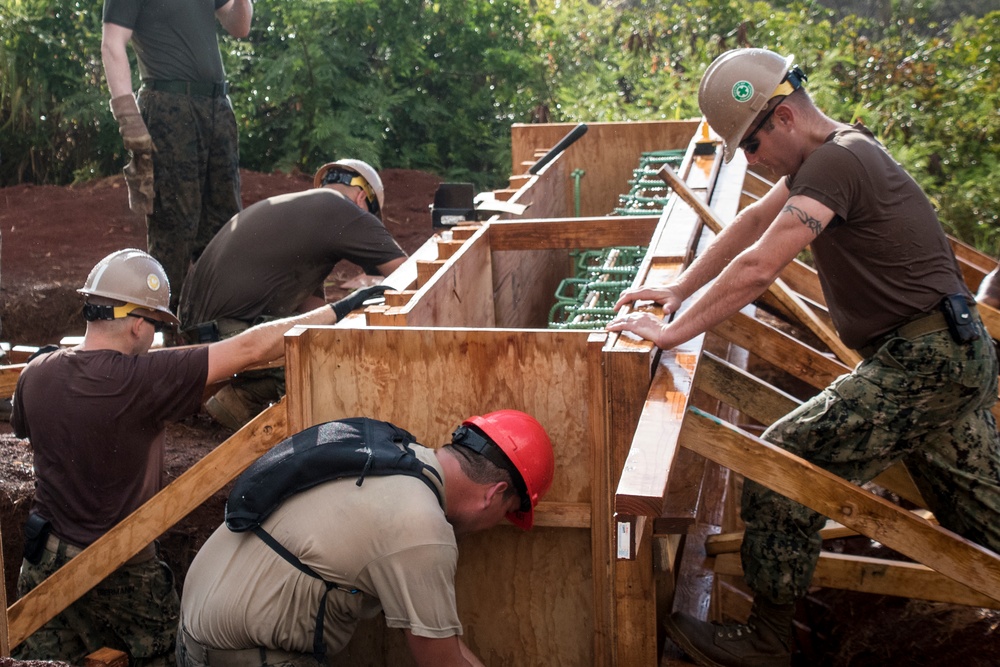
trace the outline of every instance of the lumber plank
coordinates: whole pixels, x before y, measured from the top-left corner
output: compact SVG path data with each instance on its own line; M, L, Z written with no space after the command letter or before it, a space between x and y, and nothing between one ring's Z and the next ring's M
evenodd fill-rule
M707 555L712 556L728 553L739 553L743 538L743 531L722 533L708 536L705 541L705 551ZM819 533L822 541L838 539L859 535L856 531L829 519ZM935 524L936 520L930 511L923 509L918 509L911 512Z
M128 667L129 663L128 655L125 652L107 647L104 647L95 651L84 657L82 667Z
M813 585L822 587L964 605L975 607L996 609L1000 608L999 602L921 564L823 551L820 556L812 581ZM723 554L716 558L716 573L743 576L739 554Z
M825 296L822 291L816 270L796 258L784 268L780 274L781 279L785 282L788 287L806 299L826 308Z
M484 226L464 244L460 250L447 261L445 269L439 271L423 285L421 293L404 308L407 326L456 326L489 328L495 326L495 305L492 296L493 286L492 267L488 227Z
M790 453L695 409L689 409L682 428L681 444L826 516L994 599L1000 601L1000 556L976 544L910 513Z
M695 387L733 407L767 427L801 404L798 400L752 375L705 351L699 365L699 371L695 379ZM897 462L874 479L874 483L921 507L926 507L927 503L913 481L903 462Z
M660 216L605 216L603 217L539 219L527 219L512 221L498 221L490 223L490 243L493 251L514 250L577 249L598 248L612 246L648 246Z
M615 512L621 515L656 517L662 513L664 497L677 452L677 442L695 372L695 366L702 339L698 337L695 341L661 354L639 421L636 427L615 496Z
M14 647L100 582L121 565L223 487L265 452L288 435L284 398L260 414L60 569L8 609L10 643Z
M991 337L995 340L1000 340L1000 310L979 302L977 309L984 324Z
M824 388L841 375L850 371L848 366L838 361L831 359L793 337L743 313L738 313L713 328L713 332L753 353L762 359L819 389Z
M20 374L26 366L26 363L19 363L0 367L0 397L9 397L13 395Z

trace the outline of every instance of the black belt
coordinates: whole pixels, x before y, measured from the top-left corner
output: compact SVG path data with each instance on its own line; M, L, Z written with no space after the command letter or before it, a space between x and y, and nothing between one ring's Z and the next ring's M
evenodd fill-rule
M224 97L228 94L228 82L215 83L209 82L197 82L177 80L143 80L142 86L154 91L188 95L189 96Z
M936 311L909 322L888 333L882 335L874 339L864 346L858 348L858 352L866 359L874 355L877 350L889 340L895 338L900 338L911 340L929 334L948 330L948 325L944 315L941 311ZM975 313L975 307L971 305L970 309Z

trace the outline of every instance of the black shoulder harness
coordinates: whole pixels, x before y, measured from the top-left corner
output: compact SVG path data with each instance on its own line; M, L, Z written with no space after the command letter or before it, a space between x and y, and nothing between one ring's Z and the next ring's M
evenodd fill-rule
M323 621L327 595L333 587L356 595L357 589L348 589L323 579L263 529L261 523L290 496L323 483L357 476L356 486L361 486L366 476L406 475L422 479L434 493L443 508L444 503L439 487L432 481L431 475L443 484L437 470L419 460L409 445L416 442L410 433L389 423L365 418L351 418L319 424L285 439L262 456L238 477L226 503L225 523L232 532L252 531L287 561L304 573L322 581L326 585L316 617L313 651L318 662L324 663Z

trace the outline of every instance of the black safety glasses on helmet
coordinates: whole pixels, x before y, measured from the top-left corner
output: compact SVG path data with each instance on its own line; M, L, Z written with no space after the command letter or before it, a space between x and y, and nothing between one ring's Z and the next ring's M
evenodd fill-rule
M129 312L127 316L141 319L152 325L155 332L160 333L170 330L173 328L170 323L159 320L132 312Z
M369 212L374 215L378 215L380 207L376 195L369 183L361 176L353 172L331 169L323 176L322 185L341 184L359 187L364 191Z
M744 140L740 142L739 146L746 154L750 155L755 154L759 148L760 140L756 135L764 126L781 103L780 101L768 111L754 129Z

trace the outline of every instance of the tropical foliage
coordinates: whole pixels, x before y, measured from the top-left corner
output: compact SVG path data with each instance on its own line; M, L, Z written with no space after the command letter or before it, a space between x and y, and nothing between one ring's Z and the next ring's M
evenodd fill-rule
M488 187L502 184L510 170L509 133L511 122L667 119L698 117L697 84L714 56L734 46L764 46L795 55L810 77L809 90L830 116L866 123L919 180L940 209L942 220L961 238L993 253L1000 224L1000 68L997 64L1000 12L984 13L998 1L842 0L835 10L810 0L617 0L297 0L293 2L256 2L252 33L246 40L223 38L223 50L241 130L241 164L250 169L310 170L333 155L353 155L383 167L417 168ZM63 183L115 173L124 161L116 124L110 115L100 59L101 0L0 0L0 185L28 182Z

